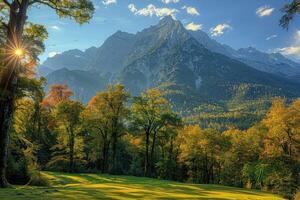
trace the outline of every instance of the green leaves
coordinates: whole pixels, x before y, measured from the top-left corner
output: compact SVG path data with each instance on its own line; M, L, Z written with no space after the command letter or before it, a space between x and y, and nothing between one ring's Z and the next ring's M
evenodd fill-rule
M64 126L69 127L71 128L79 125L80 123L80 115L84 108L82 104L83 103L81 103L77 101L67 100L68 101L63 101L61 102L57 105L55 115L56 113L56 117Z
M280 24L283 28L288 29L290 22L294 19L295 15L300 14L300 1L298 0L294 0L290 3L285 4L285 6L281 9L284 14L280 20Z
M88 0L32 0L31 4L36 4L34 3L45 5L51 8L57 13L59 17L66 18L68 17L75 20L77 23L82 24L87 22L92 18L94 11L94 7L92 1Z

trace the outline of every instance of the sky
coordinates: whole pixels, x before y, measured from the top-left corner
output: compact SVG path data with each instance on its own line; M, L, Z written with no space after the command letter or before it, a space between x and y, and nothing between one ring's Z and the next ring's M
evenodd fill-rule
M44 54L40 56L41 63L48 57L51 57L66 50L75 49L79 49L84 50L92 46L98 47L111 35L119 30L131 33L135 33L152 25L157 24L160 19L167 15L171 15L175 20L180 20L187 29L195 31L200 30L204 31L214 39L221 43L226 44L236 49L248 47L250 46L269 53L274 52L279 52L291 58L300 62L300 16L296 17L290 26L288 31L283 29L279 25L279 20L282 15L281 9L284 4L292 0L93 0L95 8L95 12L93 17L88 24L79 25L70 19L60 19L53 10L43 6L34 7L29 10L29 21L45 25L49 34L49 37L46 42L46 50Z

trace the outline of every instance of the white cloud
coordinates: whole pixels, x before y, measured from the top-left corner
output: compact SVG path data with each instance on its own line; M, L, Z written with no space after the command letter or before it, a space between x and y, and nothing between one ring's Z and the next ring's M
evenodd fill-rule
M178 0L162 0L162 2L166 4L173 3L178 3L180 1Z
M276 49L275 51L284 54L282 55L295 56L299 58L300 58L300 45L298 46L292 46L281 48Z
M62 29L61 28L55 25L51 26L50 27L50 28L58 31Z
M274 10L275 9L269 6L261 6L263 7L259 7L256 11L256 14L260 17L270 16L273 12Z
M136 15L147 16L153 16L153 15L158 17L171 16L174 18L175 18L176 13L180 12L176 9L166 8L158 8L153 5L154 4L149 4L147 7L139 9L136 8L134 4L129 4L128 7L129 10Z
M49 52L48 55L49 58L51 58L61 53L59 52Z
M232 28L229 24L223 23L225 24L220 24L215 27L210 29L210 31L211 35L216 37L219 36L223 35L224 34L226 30L232 29Z
M192 22L188 24L184 27L188 30L195 31L197 31L202 29L202 24L196 24Z
M270 40L276 38L278 36L275 34L273 35L271 35L266 38L266 40Z
M108 5L116 4L117 2L117 0L103 0L102 3L102 4L107 6Z
M185 9L188 14L193 15L200 15L200 14L197 9L198 8L188 6L184 6L184 7L181 8L184 9Z
M134 13L138 11L134 4L129 4L128 7L129 10Z
M296 30L295 36L295 40L293 44L287 47L279 48L275 49L275 52L278 52L282 54L291 58L293 58L299 60L300 60L300 30L298 30L297 32Z

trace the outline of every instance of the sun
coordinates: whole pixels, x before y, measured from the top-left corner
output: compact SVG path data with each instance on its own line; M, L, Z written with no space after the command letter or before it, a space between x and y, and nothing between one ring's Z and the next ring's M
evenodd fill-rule
M22 49L18 48L17 48L14 53L16 56L21 57L24 55L24 51Z

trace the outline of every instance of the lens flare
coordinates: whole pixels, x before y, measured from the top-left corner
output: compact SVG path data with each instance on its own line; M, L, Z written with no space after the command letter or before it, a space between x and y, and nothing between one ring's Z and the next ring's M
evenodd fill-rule
M16 56L21 57L24 55L24 51L22 49L18 48L19 49L16 49L14 53L15 53Z

